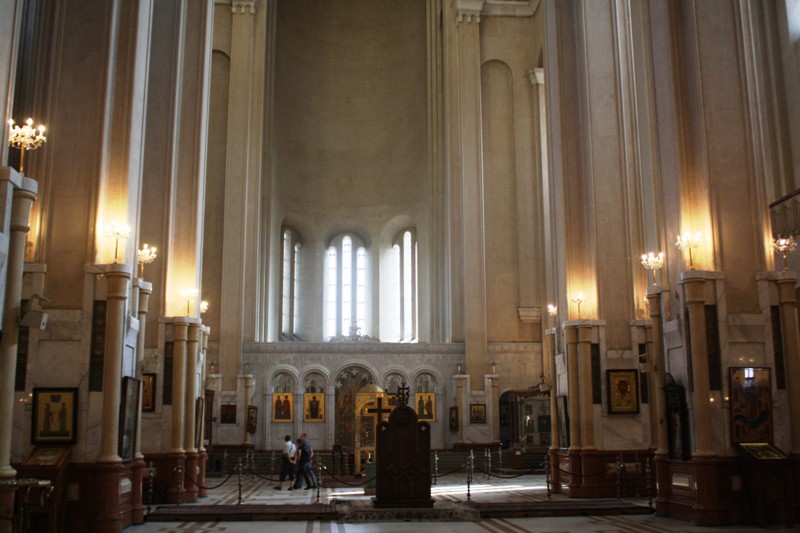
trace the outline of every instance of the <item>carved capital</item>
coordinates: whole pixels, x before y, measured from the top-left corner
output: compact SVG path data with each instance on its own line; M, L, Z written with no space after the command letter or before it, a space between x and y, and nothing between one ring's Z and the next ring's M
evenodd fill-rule
M473 22L480 23L480 17L485 1L486 0L452 0L452 6L456 12L457 22L460 24L464 22L471 23Z
M255 0L232 0L231 5L231 12L234 14L247 14L254 15L256 10Z

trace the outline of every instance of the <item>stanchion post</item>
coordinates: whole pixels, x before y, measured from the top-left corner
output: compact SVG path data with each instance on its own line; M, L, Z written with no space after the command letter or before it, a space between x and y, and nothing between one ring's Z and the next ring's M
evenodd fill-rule
M621 499L623 494L622 483L623 473L625 468L623 455L619 453L617 460L617 500Z
M439 463L438 452L437 450L434 450L434 470L433 485L438 485L438 467Z
M180 460L178 464L174 467L174 472L176 473L178 482L177 485L177 492L176 505L179 506L181 502L181 497L184 491L184 469L182 460Z
M651 484L652 482L651 459L651 455L647 455L645 465L646 490L648 495L648 507L651 512L655 511L654 510L653 503L653 492Z
M228 451L226 447L224 450L223 459L223 475L224 475L228 473L229 463Z
M489 448L485 448L485 463L486 471L485 478L488 480L492 479L491 478L491 470L492 466L491 459L491 452Z
M546 453L543 463L545 470L545 476L547 495L548 500L551 500L551 477L550 460L549 455L550 454Z
M497 465L498 463L498 469L501 469L503 465L502 464L502 447L501 444L498 448L497 452L498 456Z
M471 503L471 485L473 476L474 464L474 452L471 448L468 458L467 465L467 501Z
M147 497L147 514L150 514L153 502L154 493L155 473L155 468L152 461L149 464L148 482Z
M316 492L316 500L315 500L317 504L321 503L321 495L322 473L323 467L322 462L318 460L316 456L312 458L313 463L314 462L317 469Z
M271 456L270 459L270 464L269 477L272 478L274 477L275 466L276 462L276 455L275 450L272 450Z
M242 468L243 466L241 457L239 459L236 468L237 475L238 479L238 492L237 505L242 505Z

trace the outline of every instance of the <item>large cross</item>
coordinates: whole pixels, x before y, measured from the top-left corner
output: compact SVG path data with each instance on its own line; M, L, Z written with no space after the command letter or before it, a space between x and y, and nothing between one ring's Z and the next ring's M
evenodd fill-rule
M406 384L403 380L402 385L397 388L397 393L394 395L397 397L399 405L408 406L410 388Z
M377 404L377 408L371 408L367 409L367 413L378 413L378 425L383 420L382 418L384 413L391 413L392 409L391 408L387 409L383 409L383 397L378 397L376 401Z

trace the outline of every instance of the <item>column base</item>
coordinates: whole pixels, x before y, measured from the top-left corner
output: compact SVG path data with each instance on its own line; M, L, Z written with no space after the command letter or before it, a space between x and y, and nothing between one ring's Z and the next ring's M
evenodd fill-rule
M92 531L99 533L111 533L121 531L124 525L121 509L121 493L120 488L124 465L120 462L110 462L108 463L95 463L94 468L95 473L93 490L95 497L92 524Z
M131 507L130 515L132 524L140 524L144 523L144 513L145 509L143 504L144 482L144 476L147 469L143 457L137 457L130 463L132 488Z
M693 458L692 462L694 467L696 488L696 499L693 508L695 524L701 526L718 526L741 523L744 521L743 510L746 504L743 497L737 498L732 489L732 476L738 471L736 459L730 458L725 458L701 456Z
M198 473L199 471L197 482L200 486L198 489L198 497L202 498L208 496L208 490L205 488L206 484L206 475L208 459L208 453L204 450L198 453Z
M655 512L656 516L665 517L670 516L669 493L670 480L669 469L669 464L667 455L663 454L656 454L655 459L655 485L656 489L655 508Z
M13 533L13 522L15 507L15 495L17 487L14 482L15 478L2 478L0 481L0 533Z
M185 491L184 486L184 477L183 470L186 457L185 453L171 453L152 454L148 454L145 459L148 463L152 462L155 472L155 478L153 484L153 489L152 504L165 503L183 503L181 496Z
M196 452L186 452L185 465L183 486L184 490L181 496L181 502L196 502L198 497L198 492L200 483L199 468L198 460L200 455Z

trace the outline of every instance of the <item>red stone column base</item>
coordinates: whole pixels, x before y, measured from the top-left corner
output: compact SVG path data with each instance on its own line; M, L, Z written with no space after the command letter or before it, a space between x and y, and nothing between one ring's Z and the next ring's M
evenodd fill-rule
M580 454L580 450L572 448L568 450L567 455L569 463L566 469L564 469L571 473L568 476L569 480L567 485L570 497L580 497L582 477L582 464Z
M208 453L204 450L199 452L198 456L198 460L199 472L197 483L201 486L198 490L198 497L207 497L209 491L205 488L206 484L206 475L208 459Z
M147 470L144 460L140 457L133 460L130 466L131 472L132 491L131 506L131 524L142 524L144 521L144 507L143 503L144 479L144 475Z
M183 485L184 490L181 496L181 502L196 502L198 497L198 492L200 483L199 476L198 452L191 452L186 454Z
M147 454L145 461L152 464L155 469L154 494L154 503L178 503L184 488L184 462L186 457L184 453L162 453L158 454Z
M15 501L16 485L14 484L15 478L4 478L0 480L0 533L13 533L13 520Z
M92 531L99 533L112 533L121 531L124 525L120 511L121 507L120 488L124 466L121 462L110 462L108 463L95 463L94 468L95 473L93 490L95 497L92 524Z
M734 460L716 457L694 457L692 461L695 470L696 498L693 509L694 513L694 524L701 526L719 526L740 523L741 519L741 507L731 493L731 483L732 467Z
M655 454L655 488L656 492L655 505L655 515L663 517L670 516L669 494L670 484L669 466L667 454Z
M549 456L550 480L550 489L552 493L561 493L562 491L561 485L559 449L549 449Z

